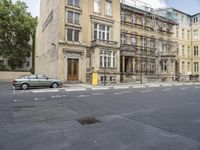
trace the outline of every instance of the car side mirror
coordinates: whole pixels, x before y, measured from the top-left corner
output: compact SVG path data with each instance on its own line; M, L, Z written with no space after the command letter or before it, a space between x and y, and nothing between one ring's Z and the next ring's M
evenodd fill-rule
M50 78L47 77L46 79L48 80Z

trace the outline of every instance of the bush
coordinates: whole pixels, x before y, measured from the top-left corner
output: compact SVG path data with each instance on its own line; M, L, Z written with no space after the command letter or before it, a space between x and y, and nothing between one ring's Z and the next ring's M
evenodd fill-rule
M5 65L1 64L0 67L0 71L8 71L9 70Z

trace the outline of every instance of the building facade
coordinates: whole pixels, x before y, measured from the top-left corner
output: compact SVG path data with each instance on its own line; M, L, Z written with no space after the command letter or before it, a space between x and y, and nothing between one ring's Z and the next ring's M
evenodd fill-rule
M120 37L119 29L120 27L120 10L119 12L120 4L118 0L114 1L108 0L62 0L58 1L50 0L49 1L41 0L40 9L40 17L36 35L36 73L40 73L45 74L51 77L56 77L65 81L72 82L91 82L93 72L98 73L99 77L99 83L106 81L107 82L119 82L120 76L120 43L119 45Z
M177 60L178 64L177 71L177 76L181 81L194 80L199 80L199 64L200 58L199 54L200 38L200 14L192 15L187 14L176 9L172 8L167 8L169 9L160 10L165 17L168 14L172 15L173 14L178 23L174 28L173 30L174 34L173 39L177 44L177 52L178 56Z
M150 6L146 5L145 7L141 8L138 7L129 3L123 2L125 3L121 3L121 77L121 81L125 82L136 81L140 81L142 82L159 80L166 81L174 81L176 74L175 70L176 62L176 46L174 41L172 41L173 33L173 27L177 23L172 19L158 15L155 12Z
M137 0L131 3L123 0L62 0L58 1L48 0L40 0L40 15L36 35L36 50L35 67L36 73L44 74L51 77L58 78L67 82L87 82L91 84L93 73L98 73L98 83L134 82L138 81L142 82L159 80L164 81L184 80L199 75L199 53L198 51L200 44L199 14L191 16L174 9L153 10L149 5L144 3L137 5Z

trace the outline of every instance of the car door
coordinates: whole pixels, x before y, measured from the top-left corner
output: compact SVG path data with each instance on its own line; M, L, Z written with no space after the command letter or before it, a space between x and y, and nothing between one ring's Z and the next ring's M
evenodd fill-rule
M38 75L39 85L39 86L46 87L50 87L51 84L48 78L49 77L47 77L44 75Z
M30 75L28 78L28 82L29 86L33 87L37 87L38 85L38 80L37 75Z

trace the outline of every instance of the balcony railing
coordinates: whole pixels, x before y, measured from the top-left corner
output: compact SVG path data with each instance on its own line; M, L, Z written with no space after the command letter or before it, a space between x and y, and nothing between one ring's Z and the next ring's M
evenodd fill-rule
M117 47L118 46L118 42L114 41L107 40L97 39L95 41L94 39L91 43L92 46L98 46L96 45L104 46L108 46Z

